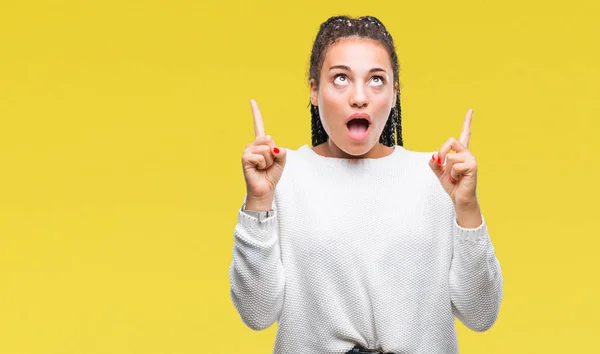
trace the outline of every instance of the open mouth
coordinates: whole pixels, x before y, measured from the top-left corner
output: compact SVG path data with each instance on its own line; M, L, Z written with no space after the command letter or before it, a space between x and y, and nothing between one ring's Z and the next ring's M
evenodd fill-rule
M352 139L357 140L363 140L367 137L370 125L370 123L367 119L361 118L355 118L347 122L348 133Z

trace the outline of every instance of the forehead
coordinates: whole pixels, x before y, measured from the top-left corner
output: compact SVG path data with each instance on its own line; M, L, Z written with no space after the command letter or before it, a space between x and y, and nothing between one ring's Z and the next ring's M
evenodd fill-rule
M381 68L391 73L391 62L390 57L384 45L370 38L348 37L339 40L328 47L323 63L322 71L328 71L330 66L337 65L344 65L349 67L354 71L367 71L375 67Z

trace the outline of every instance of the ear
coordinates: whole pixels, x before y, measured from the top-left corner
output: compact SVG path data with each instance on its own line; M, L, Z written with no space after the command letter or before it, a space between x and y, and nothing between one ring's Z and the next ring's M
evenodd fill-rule
M311 103L315 106L318 106L318 87L317 87L315 79L311 79L310 82L310 99Z
M399 87L398 83L395 83L394 86L393 101L393 105L391 106L395 107L397 103L397 96L399 88Z

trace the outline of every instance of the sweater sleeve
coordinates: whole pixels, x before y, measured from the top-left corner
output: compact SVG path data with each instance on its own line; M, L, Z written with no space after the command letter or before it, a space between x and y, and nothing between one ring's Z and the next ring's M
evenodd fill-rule
M229 268L230 288L230 295L234 305L244 323L253 330L263 330L272 325L279 317L283 304L283 299L285 279L285 274L281 260L278 231L277 211L274 207L274 215L260 222L255 218L241 211L238 212L238 222L234 230L233 258Z
M471 229L461 228L454 217L453 234L454 232L454 247L449 279L451 301L453 314L466 326L472 330L480 332L488 330L496 321L503 295L503 279L501 269L488 233L485 221L482 216L483 222L479 227Z

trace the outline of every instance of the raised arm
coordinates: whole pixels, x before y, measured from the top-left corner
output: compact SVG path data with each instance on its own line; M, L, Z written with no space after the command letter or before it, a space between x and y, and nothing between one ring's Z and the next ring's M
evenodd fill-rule
M484 331L490 328L496 321L503 295L503 279L499 263L496 257L476 195L477 177L477 165L475 157L468 148L471 132L471 123L473 111L469 110L465 117L459 141L454 138L448 139L429 161L430 166L454 204L455 214L453 229L454 245L449 282L453 313L469 328L476 331Z
M234 230L234 238L233 257L229 270L231 298L244 323L253 330L262 330L273 324L279 317L283 303L283 294L285 282L285 275L281 259L279 243L277 210L274 201L275 188L281 176L285 165L286 151L277 147L270 136L265 136L262 118L256 102L252 100L251 105L254 118L255 141L247 146L242 157L242 164L247 191L244 205L238 213L238 222ZM263 220L261 214L257 216L255 212L271 211Z

